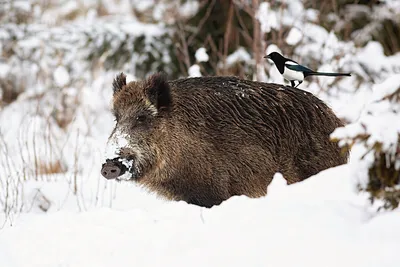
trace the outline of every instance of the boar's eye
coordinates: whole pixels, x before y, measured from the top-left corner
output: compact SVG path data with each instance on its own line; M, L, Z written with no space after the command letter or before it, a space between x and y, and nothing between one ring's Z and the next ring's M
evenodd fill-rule
M147 120L147 116L142 114L143 115L140 115L136 116L135 121L136 119L136 123L140 124L146 122Z
M145 112L137 114L133 119L133 125L132 125L134 128L139 127L144 127L144 129L147 129L148 126L150 126L151 119L151 115Z

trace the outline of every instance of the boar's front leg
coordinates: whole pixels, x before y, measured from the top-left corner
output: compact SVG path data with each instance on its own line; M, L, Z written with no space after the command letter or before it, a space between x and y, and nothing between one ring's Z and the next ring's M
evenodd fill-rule
M204 198L202 199L194 198L193 197L188 199L185 201L189 204L191 204L203 207L210 208L215 205L217 205L221 204L223 200L219 199L210 199Z

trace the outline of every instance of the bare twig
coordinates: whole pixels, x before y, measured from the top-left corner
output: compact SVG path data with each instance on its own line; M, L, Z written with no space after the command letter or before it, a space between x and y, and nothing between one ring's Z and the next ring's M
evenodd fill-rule
M250 47L253 42L253 39L251 35L250 35L246 25L243 21L242 17L240 16L238 7L236 5L235 8L235 12L236 18L237 18L240 25L244 30L239 30L239 31L242 35L246 42L247 46L249 46Z
M186 67L186 69L189 69L191 65L190 60L188 45L187 41L186 40L185 31L183 26L181 22L178 22L177 25L178 30L177 33L180 40L180 44L178 48L181 56L181 60L182 60Z
M222 60L224 68L223 66L224 71L225 69L226 63L226 59L228 55L229 49L229 45L231 37L232 28L234 12L234 5L231 1L230 4L228 12L228 18L226 24L226 28L223 41L223 56Z
M256 75L256 79L260 81L262 79L262 75L258 67L259 67L261 59L261 53L260 49L261 41L261 36L260 23L256 17L255 14L256 16L257 9L259 5L259 1L258 0L254 0L252 1L253 7L253 12L252 16L253 20L253 45L252 45L255 61Z
M208 7L206 11L206 13L199 23L197 28L196 29L196 30L192 35L188 37L188 41L187 42L189 46L191 45L194 39L198 34L206 22L207 20L210 16L211 12L214 7L216 0L212 0Z

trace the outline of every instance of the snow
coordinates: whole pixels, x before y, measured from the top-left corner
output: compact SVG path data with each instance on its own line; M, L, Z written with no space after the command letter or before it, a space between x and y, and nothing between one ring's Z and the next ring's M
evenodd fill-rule
M248 62L252 60L251 56L250 55L246 50L245 48L241 47L231 54L226 58L226 62L227 66L231 66L234 65L239 62Z
M395 93L396 91L400 89L400 74L395 74L387 79L383 82L379 84L376 84L373 89L373 99L376 100L380 100Z
M127 139L127 135L116 129L114 133L110 137L107 143L107 146L105 152L105 160L107 159L111 159L115 158L119 156L120 149L127 146L129 143Z
M262 2L264 3L261 3L257 12L256 16L259 20L261 25L261 30L264 32L269 32L273 29L277 29L278 27L278 19L276 13L270 9L270 3L266 2Z
M126 148L132 148L129 144L129 142L127 138L127 135L121 132L117 126L114 133L110 136L110 137L107 143L107 145L105 149L105 154L104 152L105 157L102 162L106 162L106 160L111 160L116 158L120 162L127 168L128 172L126 172L122 175L118 177L118 180L129 180L132 176L130 172L128 171L130 170L134 167L134 163L132 159L129 160L125 158L120 158L120 155L121 149Z
M33 37L30 38L19 42L19 46L22 48L28 49L32 49L40 47L41 43L40 39Z
M161 20L165 14L166 12L167 7L165 3L161 3L163 4L156 5L153 10L153 18L156 20Z
M326 41L328 39L329 33L322 27L321 26L310 23L305 23L303 30L303 32L304 36L309 38L318 43L322 43Z
M269 185L268 184L267 193L269 198L273 198L276 196L280 195L281 191L282 193L285 187L286 189L287 183L287 182L281 173L277 172L274 176L273 179Z
M400 121L400 116L397 114L398 110L395 112L390 108L390 104L386 102L383 102L377 105L371 105L367 111L355 125L352 124L347 126L344 130L336 132L335 136L341 139L355 138L356 137L362 135L368 136L368 142L365 144L372 148L375 143L381 143L384 151L390 151L392 154L396 152L396 145L399 141L398 138L398 134L400 131L400 123L396 123Z
M200 66L196 64L192 65L188 70L188 73L189 77L201 77L202 75L200 70Z
M296 28L292 28L289 33L286 39L286 42L290 45L296 45L301 40L303 35L301 31L300 30Z
M102 3L107 11L107 12L112 13L118 14L125 13L129 14L132 7L131 1L129 0L121 0L119 1L104 1L104 3Z
M126 171L121 175L116 178L117 181L130 181L128 180L132 179L132 173L128 171ZM121 159L117 160L122 163L127 169L127 170L131 170L134 166L133 160Z
M147 25L135 22L125 22L127 23L123 23L117 28L114 29L117 31L122 30L127 33L131 35L135 36L144 35L142 34L158 36L163 34L165 32L162 28L158 27L155 25Z
M197 49L195 53L195 57L197 62L207 62L209 59L209 57L205 48L204 47L200 47L202 48Z
M189 0L182 3L184 4L180 6L179 10L179 14L184 17L191 17L195 15L198 12L199 8L199 2L196 0Z
M0 62L0 78L4 78L2 79L6 78L6 77L10 70L10 68L8 64L5 64Z
M369 42L359 53L357 58L359 62L371 69L371 70L375 72L379 72L385 65L385 62L383 48L379 43L375 42ZM372 58L371 55L375 55Z
M373 88L373 94L366 99L365 107L363 108L359 117L353 124L349 124L342 128L336 129L331 135L331 136L342 140L342 144L350 144L354 138L361 135L368 136L368 140L365 144L368 148L372 147L375 143L381 143L383 151L386 151L393 155L396 152L400 130L400 103L393 103L387 98L400 88L400 75L398 74L390 77L380 84L375 84Z
M26 0L24 1L14 1L13 3L14 7L15 7L22 10L26 12L30 12L31 10L31 3L28 2L30 1L26 1Z
M319 13L319 11L312 9L309 9L305 10L305 16L307 19L308 20L313 22L317 22Z
M64 16L72 13L78 10L79 9L78 2L76 1L68 1L63 5L61 10L59 10L63 12L62 13L59 13Z
M288 6L287 10L290 15L291 19L292 20L302 16L304 12L304 8L303 4L301 0L293 0L289 2L288 1Z
M62 87L67 85L70 81L70 77L68 72L65 67L61 66L59 66L55 69L54 74L54 80L57 86Z
M355 193L352 186L349 165L343 165L323 172L301 183L285 187L281 176L276 176L270 190L271 195L257 199L252 199L242 196L233 197L219 206L207 209L180 202L166 202L159 199L155 206L143 201L134 208L130 207L95 208L85 212L72 212L67 210L51 211L47 214L34 213L22 214L13 227L5 226L1 232L0 251L3 255L2 262L8 263L6 267L43 266L130 266L134 265L157 266L255 266L267 265L272 266L360 266L399 266L400 260L397 255L400 244L400 212L390 212L374 215L365 206L365 199ZM126 191L125 203L138 203L135 193Z
M147 10L152 6L154 5L154 0L149 0L145 1L139 0L132 0L132 4L136 10L137 9L139 12L143 12Z

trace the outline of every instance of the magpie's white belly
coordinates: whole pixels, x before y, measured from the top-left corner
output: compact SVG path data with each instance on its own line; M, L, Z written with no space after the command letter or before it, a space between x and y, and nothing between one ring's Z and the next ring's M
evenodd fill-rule
M302 81L304 80L304 76L302 72L294 71L287 68L284 68L284 70L283 77L288 80L291 81L293 80Z

